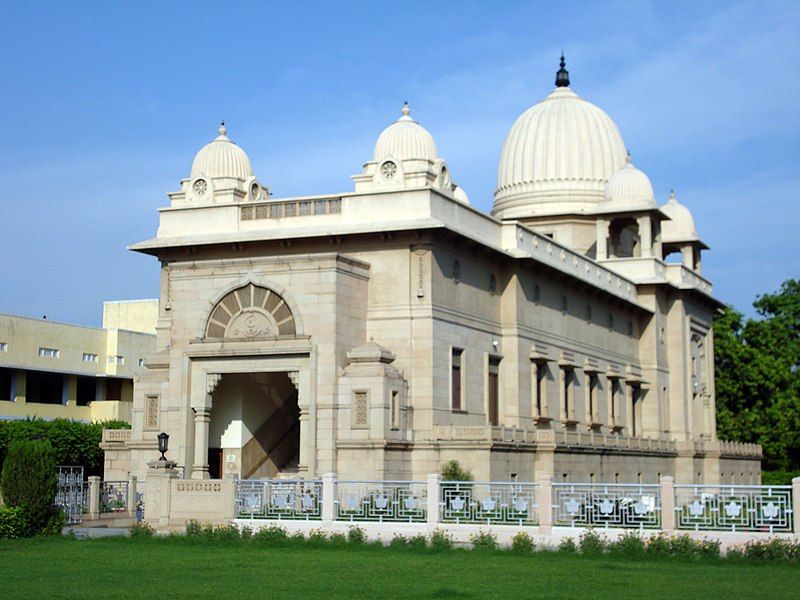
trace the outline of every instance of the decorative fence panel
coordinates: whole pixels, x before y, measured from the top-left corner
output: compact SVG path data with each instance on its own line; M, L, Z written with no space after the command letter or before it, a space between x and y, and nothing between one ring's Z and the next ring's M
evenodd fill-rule
M102 481L100 488L100 503L99 501L100 514L105 513L124 512L128 510L128 505L129 481Z
M339 481L337 485L336 510L336 519L346 521L411 522L425 522L427 517L427 482L403 481Z
M88 510L88 485L84 480L84 470L82 466L57 466L56 471L58 483L55 504L64 511L66 525L75 525L82 523L82 514Z
M321 520L322 483L318 480L236 480L235 497L237 513L240 518L265 519Z
M578 484L554 483L552 487L553 499L553 525L598 527L639 528L656 529L661 527L661 501L660 486L653 484Z
M538 523L538 504L537 499L538 483L442 481L439 485L440 495L441 521L448 523L482 524L493 525L534 525Z
M685 485L679 484L674 486L675 496L676 524L679 529L702 530L758 531L772 533L793 531L792 486L704 485Z

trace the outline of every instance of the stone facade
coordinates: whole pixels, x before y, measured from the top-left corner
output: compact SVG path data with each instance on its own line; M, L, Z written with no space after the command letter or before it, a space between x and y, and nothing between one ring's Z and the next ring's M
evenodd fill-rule
M352 193L275 200L252 173L246 154L228 139L226 129L197 155L191 173L161 212L157 236L132 248L157 257L162 267L156 350L135 387L131 438L105 442L107 477L146 476L160 430L171 434L169 455L191 478L274 475L316 477L328 471L353 479L421 479L455 458L482 480L651 481L670 475L683 482L759 481L760 448L717 441L715 423L712 314L721 306L700 270L700 242L686 207L657 207L648 178L620 154L621 137L613 124L587 131L552 109L514 124L501 160L501 180L493 216L475 209L452 177L430 134L411 118L407 105L400 119L383 132ZM547 100L588 119L602 112L561 85ZM542 119L551 119L578 150L566 154L550 140L520 134L519 128L543 128ZM571 164L561 172L549 171L548 151ZM661 224L676 220L665 244ZM681 251L681 263L666 261L671 251ZM533 152L533 168L523 164Z

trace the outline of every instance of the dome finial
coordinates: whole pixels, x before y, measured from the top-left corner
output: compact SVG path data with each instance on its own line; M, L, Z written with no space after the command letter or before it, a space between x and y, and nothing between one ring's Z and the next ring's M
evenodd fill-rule
M565 68L566 64L564 55L562 50L560 61L560 68L557 72L556 81L555 83L556 87L569 87L570 83L569 76L569 72Z
M410 113L410 108L407 101L405 101L401 111L404 116L408 116Z
M632 163L631 154L630 150L626 150L626 162L627 164L631 164Z
M222 120L218 129L218 132L220 136L225 136L227 133L227 128L226 128L224 120Z
M673 189L671 189L670 192L669 196L669 200L674 201L676 201L676 197Z

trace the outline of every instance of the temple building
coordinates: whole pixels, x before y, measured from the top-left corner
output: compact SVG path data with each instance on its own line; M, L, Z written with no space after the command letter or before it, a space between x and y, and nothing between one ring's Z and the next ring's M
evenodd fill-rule
M346 479L421 479L455 458L479 479L532 481L543 475L570 482L656 482L661 475L673 475L677 482L759 482L761 447L720 441L716 435L712 317L721 306L701 270L702 243L690 212L674 195L659 207L649 177L635 166L618 129L605 112L573 92L563 59L554 91L515 120L502 147L492 214L473 208L428 130L416 121L409 106L379 136L350 192L279 199L253 172L247 154L229 138L227 128L196 154L190 172L161 210L157 236L131 247L160 260L161 280L155 350L134 385L131 433L104 439L106 478L147 477L147 463L158 457L156 435L163 431L170 435L169 454L189 478L317 477L331 471Z

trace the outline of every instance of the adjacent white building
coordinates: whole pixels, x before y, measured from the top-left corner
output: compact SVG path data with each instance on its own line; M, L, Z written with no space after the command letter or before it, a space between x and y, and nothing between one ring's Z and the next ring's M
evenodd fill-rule
M157 433L170 433L170 455L191 478L264 477L288 473L309 477L332 471L347 479L420 479L456 458L481 480L529 480L550 474L558 481L656 481L660 475L673 475L678 482L758 482L760 447L718 441L715 422L712 316L720 306L701 270L702 243L689 210L673 196L659 207L647 175L635 167L617 127L604 111L574 93L562 60L554 91L522 114L509 130L500 158L497 189L491 215L473 208L428 130L416 121L408 105L379 136L350 192L288 198L274 197L225 129L197 153L189 173L161 210L157 236L132 247L161 261L161 283L156 350L134 387L131 436L105 440L107 478L146 477L147 463L157 457Z

